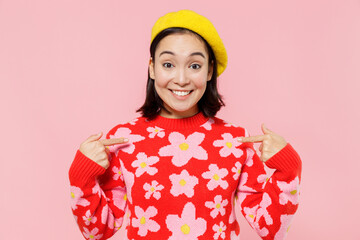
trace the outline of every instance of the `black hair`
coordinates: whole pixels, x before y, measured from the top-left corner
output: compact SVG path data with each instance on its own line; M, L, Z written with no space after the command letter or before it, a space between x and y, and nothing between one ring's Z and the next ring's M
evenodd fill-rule
M191 31L191 30L179 27L175 27L171 28L168 28L160 32L153 40L150 47L150 54L155 64L155 51L160 41L165 37L171 34L178 33L191 33L193 34L204 42L209 56L209 66L213 61L213 73L210 81L207 81L206 89L203 95L197 104L199 109L204 115L206 117L214 117L221 107L226 105L225 104L222 99L222 96L218 93L217 84L217 62L214 54L212 49L206 40L201 36L195 32ZM162 99L160 98L155 89L154 83L154 79L151 79L149 69L148 71L148 77L146 91L146 98L144 104L135 112L141 112L142 116L150 120L154 119L158 115L162 109L169 113L169 111L164 107Z

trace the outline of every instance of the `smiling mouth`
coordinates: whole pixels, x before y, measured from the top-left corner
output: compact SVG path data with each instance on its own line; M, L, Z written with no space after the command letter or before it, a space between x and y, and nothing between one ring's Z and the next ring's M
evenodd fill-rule
M170 88L170 91L179 96L185 96L191 93L193 90L187 91L181 91L171 90Z

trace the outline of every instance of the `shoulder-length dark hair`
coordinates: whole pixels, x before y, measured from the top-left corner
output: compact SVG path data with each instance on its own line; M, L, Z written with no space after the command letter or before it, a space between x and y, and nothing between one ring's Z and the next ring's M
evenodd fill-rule
M188 29L177 27L172 27L174 28L169 28L162 31L155 37L150 47L150 54L155 64L155 51L159 42L165 37L171 34L178 33L191 33L200 39L205 43L209 57L209 66L213 60L213 72L211 80L207 82L206 90L201 98L198 102L198 107L201 112L207 117L214 117L221 107L226 105L225 104L222 99L222 96L218 93L217 84L217 62L214 54L212 49L205 39L198 34ZM153 119L160 113L161 109L169 113L169 111L163 106L163 101L156 92L154 84L154 79L150 79L150 74L148 69L148 76L146 92L146 98L144 104L135 112L141 112L142 116L149 120Z

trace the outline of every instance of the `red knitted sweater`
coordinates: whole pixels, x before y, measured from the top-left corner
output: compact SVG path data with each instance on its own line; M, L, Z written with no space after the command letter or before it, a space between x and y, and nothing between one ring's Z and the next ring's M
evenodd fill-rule
M300 157L289 143L285 147L266 162L267 166L275 170L271 176L267 175L264 166L254 148L253 143L242 143L237 141L237 137L249 136L245 128L235 126L217 117L206 118L201 112L191 117L180 119L171 119L159 116L148 122L143 116L125 124L119 124L109 131L105 138L125 137L129 139L129 143L110 146L111 159L109 168L105 169L84 155L78 150L69 171L71 190L71 207L79 228L86 239L106 239L112 236L121 226L125 217L130 217L125 231L128 239L169 239L173 240L214 239L239 239L240 229L235 216L235 204L239 204L241 212L249 223L263 239L284 239L298 206L301 163ZM127 207L130 213L124 215Z

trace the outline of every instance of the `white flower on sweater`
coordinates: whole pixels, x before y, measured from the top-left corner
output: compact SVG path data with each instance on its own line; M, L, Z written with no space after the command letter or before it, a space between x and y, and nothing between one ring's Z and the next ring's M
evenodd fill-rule
M210 164L209 167L209 171L202 173L202 177L206 179L210 179L210 180L207 184L207 186L209 190L213 190L217 187L219 186L224 189L226 189L228 186L228 181L221 179L228 175L228 170L225 168L219 169L219 167L215 164Z
M172 156L172 162L175 166L180 167L186 165L191 158L194 158L200 160L208 160L208 155L205 149L200 146L205 137L204 133L195 132L189 135L186 139L182 133L177 132L170 133L168 139L171 144L160 148L159 153L160 156Z
M84 194L80 188L75 186L70 186L71 203L71 207L74 211L75 210L78 208L78 204L79 205L84 207L90 205L90 202L86 199L81 197L84 195Z
M161 194L160 192L163 188L164 190L164 186L160 184L155 180L154 179L151 183L151 186L149 183L145 183L143 186L143 188L146 192L145 197L146 199L150 199L151 195L157 200L161 198Z
M90 210L86 211L85 216L83 216L83 219L85 223L85 225L89 226L91 222L92 223L95 223L97 221L97 217L96 216L92 216L92 213L91 215Z
M121 150L122 151L130 154L134 152L135 148L135 147L134 143L137 142L141 141L145 139L143 136L135 134L131 134L131 130L129 128L121 127L117 129L114 135L110 135L110 138L127 138L129 141L126 143L118 144L110 146L109 147L110 152L114 152L116 156L118 155L118 151Z
M135 206L135 211L136 219L134 216L132 219L132 226L138 228L139 228L138 233L139 235L143 237L147 235L148 231L155 232L156 232L160 230L160 225L155 221L151 219L149 219L157 215L158 211L157 210L154 206L150 206L144 211L141 207L137 206Z
M205 202L205 206L211 209L213 209L210 213L211 217L215 218L219 213L223 216L225 215L225 208L223 207L227 206L228 202L228 200L226 199L222 200L222 195L216 195L214 199L214 201L207 201Z
M95 228L90 231L86 228L84 226L84 231L83 233L84 237L90 240L91 238L91 240L100 239L102 238L103 234L99 234L99 235L97 234L99 230L99 229L95 227Z
M133 161L131 165L132 167L137 168L135 173L136 177L138 177L142 175L142 174L146 172L150 175L153 175L157 173L158 171L159 170L155 167L149 167L152 165L158 162L159 161L159 157L155 156L151 156L147 157L147 155L143 152L139 152L136 157L137 157L137 160Z
M279 200L280 204L284 205L288 203L289 201L294 205L298 203L299 199L299 186L300 186L299 182L299 178L298 176L289 183L288 183L284 181L277 181L277 184L280 189L282 192L279 196Z
M220 156L222 157L226 157L232 154L237 158L241 157L243 155L243 151L241 149L235 148L241 145L241 142L240 142L229 133L224 133L221 135L223 138L223 140L215 140L212 144L216 147L222 147L219 152Z
M206 230L207 223L205 219L201 218L196 218L196 209L193 203L187 202L184 207L180 217L175 214L171 214L166 217L166 222L167 228L173 233L167 240L196 240L200 236L204 234Z
M223 222L222 220L219 225L215 224L214 225L212 229L215 231L214 238L214 239L218 239L219 237L219 236L223 239L225 238L225 234L226 226Z
M163 129L159 127L155 126L156 127L147 127L147 129L146 129L150 134L149 133L149 138L155 138L153 137L157 136L161 138L163 138L165 135L164 129Z
M212 128L212 126L211 126L215 121L211 118L209 118L208 121L201 125L201 127L203 127L207 130L211 130Z
M170 190L170 193L174 196L179 196L180 194L184 194L188 197L190 198L194 196L194 186L198 184L198 178L194 176L190 176L188 172L184 169L180 174L173 174L169 176L172 186Z

